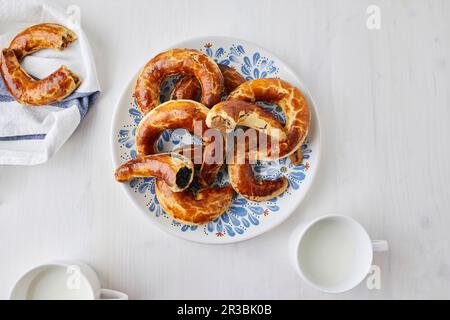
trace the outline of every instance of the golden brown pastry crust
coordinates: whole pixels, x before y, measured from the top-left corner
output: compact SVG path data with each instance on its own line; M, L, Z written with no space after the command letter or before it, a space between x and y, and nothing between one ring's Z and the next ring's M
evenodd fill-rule
M233 68L223 64L218 64L220 70L221 70L224 80L224 92L227 96L230 93L240 85L246 81L244 77L236 70Z
M126 162L117 168L115 172L115 179L120 182L125 182L137 177L153 177L162 179L173 192L179 192L185 190L192 182L194 174L194 166L192 161L178 153L166 153L162 154L155 154L139 157Z
M289 184L286 177L281 177L275 180L257 180L250 164L228 164L228 170L230 182L235 191L244 197L252 201L263 201L272 199L285 192Z
M4 83L8 91L19 103L32 106L47 105L60 101L70 95L80 84L80 79L66 67L62 66L56 71L44 79L38 80L33 79L20 65L18 60L13 50L7 49L3 49L1 53L0 62L0 72Z
M233 188L229 185L219 188L207 188L194 193L189 190L181 192L173 192L164 181L157 179L155 189L157 198L163 209L177 221L190 225L199 225L204 224L217 218L227 210L233 199Z
M240 151L245 151L244 155L239 154L239 151L237 146L240 142L234 140L234 158L228 164L229 181L235 191L242 196L252 201L263 201L272 199L285 192L289 184L287 178L283 177L273 180L264 180L264 178L257 179L253 170L253 160L249 154L250 143L248 140L244 142L244 149Z
M241 100L251 102L263 101L279 105L284 111L286 118L285 131L287 136L287 140L279 145L278 155L266 154L259 154L257 158L262 159L273 160L277 158L282 158L290 155L301 147L307 135L310 126L311 116L310 110L306 99L299 89L280 79L268 78L263 78L245 82L228 95L228 100Z
M184 76L178 80L171 94L170 98L171 100L186 99L198 101L200 100L201 90L201 86L195 77L191 76Z
M200 103L190 100L171 100L160 105L145 115L139 124L136 133L136 148L139 156L157 153L157 141L164 130L171 129L185 129L192 134L196 134L202 139L205 146L205 151L203 154L203 160L199 175L201 183L207 185L213 182L216 174L220 168L221 164L212 163L209 159L213 159L213 141L204 134L207 129L205 121L209 109ZM197 133L194 128L196 123L200 126Z
M215 104L220 101L222 90L223 92L223 77L217 64L207 55L199 51L191 49L173 49L159 54L148 62L143 69L137 79L134 94L139 108L143 114L145 114L160 104L160 87L163 80L169 76L176 75L187 75L194 76L199 82L202 88L202 95L201 102L206 106L211 107Z
M296 166L300 165L303 161L303 152L301 147L295 151L295 152L290 155L290 160L292 164Z
M180 79L175 86L173 90L171 95L171 99L183 99L198 100L201 93L201 86L195 77L189 76L185 76ZM224 93L227 95L237 87L241 84L245 82L245 78L237 71L233 68L223 64L218 64L220 70L223 76L224 82Z
M144 116L137 127L136 134L136 145L138 155L143 155L152 154L157 152L157 141L162 132L168 129L177 129L182 128L193 134L196 123L200 125L198 134L202 135L207 129L205 121L209 109L202 104L191 100L170 100L160 105Z
M29 27L16 35L9 45L9 49L13 50L16 56L19 61L28 55L39 50L49 48L59 50L64 50L70 43L74 42L77 38L76 34L62 25L49 23L44 23Z
M10 44L8 49L4 49L1 54L0 61L0 73L7 89L10 94L21 104L35 106L51 104L62 100L71 94L81 83L79 77L72 72L67 67L62 66L52 74L45 78L40 80L36 80L29 75L20 65L20 61L26 56L36 51L47 48L61 50L65 49L68 45L77 39L76 34L62 25L45 23L32 26L17 34Z

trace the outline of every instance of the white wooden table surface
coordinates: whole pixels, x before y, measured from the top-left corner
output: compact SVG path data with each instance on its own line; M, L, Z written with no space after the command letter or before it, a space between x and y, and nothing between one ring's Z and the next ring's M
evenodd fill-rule
M72 137L48 163L34 167L0 166L0 298L8 298L11 286L28 267L54 259L79 258L91 264L99 273L104 286L127 292L131 298L285 298L289 299L382 298L450 298L450 0L335 0L306 1L232 0L154 1L62 0L62 4L78 3L82 10L82 22L91 42L103 91L102 95ZM309 88L319 108L323 132L323 158L317 178L306 199L287 222L270 232L246 242L224 246L207 246L181 240L162 232L137 210L114 180L110 146L110 124L114 107L127 81L146 61L160 50L182 39L207 35L225 35L249 40L269 49L293 67ZM287 243L290 233L298 223L328 213L347 214L359 220L374 238L388 239L392 250L384 259L382 289L370 291L364 285L343 295L326 295L309 288L300 280L288 262ZM369 30L366 26L367 8L372 3L381 8L381 30Z

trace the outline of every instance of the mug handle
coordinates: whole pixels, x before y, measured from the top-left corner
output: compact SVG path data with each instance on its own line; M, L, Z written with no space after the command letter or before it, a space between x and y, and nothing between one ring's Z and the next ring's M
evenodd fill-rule
M103 288L99 290L99 300L128 300L128 295L119 291L108 289L103 289Z
M387 241L385 240L372 240L372 247L374 252L381 252L388 251L389 249L389 245Z

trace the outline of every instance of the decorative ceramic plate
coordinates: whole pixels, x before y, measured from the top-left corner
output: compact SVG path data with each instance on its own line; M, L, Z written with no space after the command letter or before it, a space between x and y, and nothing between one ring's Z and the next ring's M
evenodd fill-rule
M248 239L264 233L278 225L294 212L304 197L312 182L318 165L320 146L320 133L316 110L308 91L289 67L271 53L251 43L233 38L219 37L205 37L182 42L172 47L199 49L217 62L228 65L236 69L248 80L259 78L278 77L300 88L308 100L312 113L312 122L307 140L302 147L304 160L300 166L294 166L287 157L278 161L256 163L254 170L257 175L264 175L264 179L273 179L284 175L289 181L289 187L284 194L269 201L254 202L237 195L226 213L210 223L200 226L190 226L181 224L173 220L159 205L155 193L154 178L138 178L122 185L129 197L145 215L149 217L153 223L170 233L185 239L204 243L221 244L236 242ZM136 128L142 117L132 96L137 73L123 93L116 108L112 125L112 146L114 167L116 167L126 161L136 157L135 144ZM178 130L164 132L158 142L158 150L167 151L185 144L198 143L189 133ZM165 81L162 86L162 101L166 100L178 78L174 77ZM216 178L215 185L223 185L229 183L225 165ZM284 115L280 108L262 104L282 121L284 121Z

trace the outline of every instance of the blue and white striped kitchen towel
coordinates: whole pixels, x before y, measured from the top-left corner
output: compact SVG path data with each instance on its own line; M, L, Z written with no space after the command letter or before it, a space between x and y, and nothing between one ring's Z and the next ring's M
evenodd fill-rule
M82 82L79 88L71 95L61 102L52 105L36 107L23 106L15 101L7 91L0 76L0 164L19 165L32 165L45 162L54 155L73 133L84 117L100 92L94 61L88 41L80 25L80 9L76 6L69 6L66 10L37 0L14 1L8 0L0 0L0 48L7 47L14 36L26 27L40 23L48 22L62 24L75 32L79 39L61 52L49 49L39 51L25 58L22 64L28 73L38 78L42 78L50 74L62 65L65 65L79 76Z

